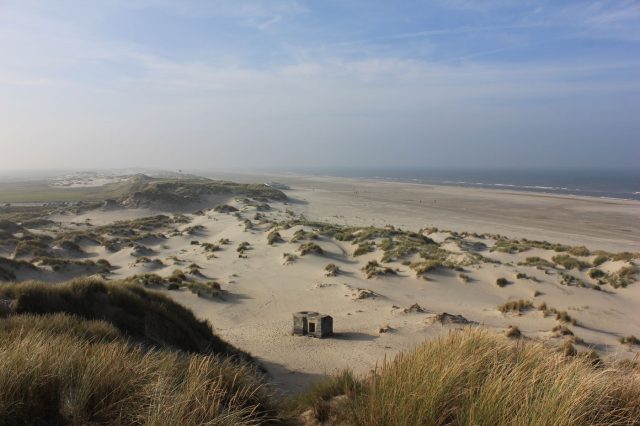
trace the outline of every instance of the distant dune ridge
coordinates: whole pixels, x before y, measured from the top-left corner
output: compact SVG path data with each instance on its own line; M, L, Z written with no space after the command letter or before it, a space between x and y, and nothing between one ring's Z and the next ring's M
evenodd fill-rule
M640 254L633 249L634 227L628 241L616 242L617 230L597 229L587 220L595 209L608 210L624 224L630 201L609 202L586 199L553 199L556 206L544 220L533 218L526 230L515 217L491 216L487 200L504 205L512 214L526 204L535 215L551 201L536 194L493 194L458 188L447 190L343 180L295 178L285 182L291 189L186 176L170 177L89 175L67 178L74 186L57 186L47 204L0 207L0 322L2 335L0 413L22 425L53 419L57 423L81 423L190 424L299 424L632 424L640 422L640 370L637 363L640 298L637 281ZM335 335L327 339L291 336L292 313L306 310L332 315ZM41 199L45 183L18 186L21 201ZM565 222L564 211L572 211L575 224L566 239L554 240ZM415 197L435 196L446 198L441 203L415 203ZM472 224L470 206L477 205L479 220ZM11 196L11 189L1 184L0 199ZM457 207L445 197L467 196ZM112 379L134 370L122 382ZM524 229L529 239L513 234Z

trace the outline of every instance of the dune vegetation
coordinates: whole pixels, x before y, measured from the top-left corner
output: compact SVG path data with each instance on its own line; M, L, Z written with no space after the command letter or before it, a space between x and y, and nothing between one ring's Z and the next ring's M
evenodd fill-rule
M137 285L120 282L105 283L98 280L81 279L54 286L33 282L3 285L0 289L3 317L0 321L0 409L3 424L178 424L189 425L212 424L264 424L277 419L277 414L260 370L250 357L215 336L207 323L197 320L189 310L156 293L148 291Z
M617 425L637 424L640 420L640 371L633 365L619 365L606 367L589 356L555 351L541 344L503 337L481 329L465 329L433 340L384 364L364 378L358 378L346 371L316 386L298 398L299 409L307 408L314 417L337 424L378 425L400 424L405 425L539 425L543 424L574 425L596 424Z
M598 358L578 353L568 341L557 350L536 342L522 340L518 328L511 326L504 337L477 327L452 332L386 362L369 375L357 377L347 371L330 377L303 393L285 401L273 396L259 367L249 355L233 347L214 335L209 324L196 319L191 311L154 292L130 281L105 282L97 279L78 279L58 285L30 282L7 284L0 287L0 366L0 412L14 424L296 424L309 417L332 424L363 425L410 424L442 425L447 424L632 424L640 422L640 371L634 363L605 366ZM517 301L499 308L504 312L533 308L530 301ZM560 337L573 334L561 323L555 330ZM563 313L551 309L564 324L570 321ZM622 343L636 345L637 338L625 338Z

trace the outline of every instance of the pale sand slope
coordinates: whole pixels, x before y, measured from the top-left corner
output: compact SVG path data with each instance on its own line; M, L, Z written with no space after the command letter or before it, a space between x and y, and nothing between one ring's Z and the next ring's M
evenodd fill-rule
M551 241L573 245L582 245L610 251L640 251L640 202L636 201L603 199L588 197L562 196L537 193L391 182L347 178L268 175L234 175L222 175L237 181L268 181L275 180L291 185L293 190L286 191L289 196L302 201L303 204L292 203L291 207L294 211L304 213L307 218L340 223L381 226L387 224L413 229L431 226L458 231L499 233L514 238L525 238Z
M348 367L359 373L366 372L387 358L449 328L429 322L436 313L446 312L463 315L469 319L502 331L510 324L516 325L528 336L560 344L562 339L552 337L551 330L557 323L553 316L545 317L535 309L520 316L499 313L496 307L508 300L526 299L538 304L545 300L549 305L568 312L579 321L580 326L570 328L587 343L578 347L581 351L593 346L601 352L632 356L630 349L617 343L618 337L636 333L640 327L640 286L636 285L610 293L559 285L557 275L549 276L534 268L513 265L528 256L538 255L548 259L556 253L543 250L533 250L517 255L484 252L485 256L514 264L484 264L467 268L471 283L462 283L454 271L446 271L430 274L430 281L419 280L408 267L395 262L390 265L400 270L399 276L366 279L361 270L367 260L381 257L380 251L355 258L351 256L355 246L322 237L317 242L325 250L325 256L308 255L285 267L282 262L282 253L295 252L300 243L280 243L269 247L264 227L245 232L243 223L231 215L210 213L205 216L194 216L190 226L200 224L206 227L199 234L171 237L164 246L150 245L156 253L149 257L161 259L167 266L153 270L144 265L135 265L129 249L111 255L103 250L96 254L121 267L113 278L125 277L135 273L154 272L167 276L176 268L186 269L191 262L197 263L206 277L220 282L225 292L223 301L201 298L184 289L166 293L212 323L216 332L231 343L257 356L267 367L277 385L288 391L296 391L318 376ZM314 310L334 316L336 337L324 340L290 336L291 314L300 310ZM229 238L232 243L216 253L217 258L209 259L200 247L191 245L189 241L216 242L221 238ZM380 295L374 299L354 300L352 296L356 288L369 289ZM328 262L336 263L344 273L336 277L324 277L324 268ZM241 241L248 241L252 246L247 259L238 258L236 248ZM416 303L426 309L425 313L406 313L402 310ZM514 283L503 288L494 285L497 277L505 277ZM516 270L538 278L541 282L515 278ZM280 231L286 242L299 227ZM389 325L392 332L380 334L379 328ZM456 251L456 243L446 243L445 248ZM447 234L432 234L433 239L442 240ZM281 211L268 216L284 218ZM255 211L249 209L245 217L251 217ZM583 273L573 273L590 282ZM177 256L180 261L170 260L169 256ZM534 289L542 293L534 298Z

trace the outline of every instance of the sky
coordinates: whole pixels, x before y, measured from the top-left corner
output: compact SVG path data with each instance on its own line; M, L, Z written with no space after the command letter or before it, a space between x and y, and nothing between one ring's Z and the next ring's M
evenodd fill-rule
M217 1L121 0L0 0L0 170L31 169L141 167L214 170L397 167L612 169L638 169L640 162L640 1L476 0L388 1L366 0L221 0Z

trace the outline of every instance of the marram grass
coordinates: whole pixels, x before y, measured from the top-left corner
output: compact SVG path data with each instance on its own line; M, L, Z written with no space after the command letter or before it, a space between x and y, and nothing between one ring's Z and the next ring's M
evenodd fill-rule
M520 340L514 341L481 329L452 332L450 335L433 340L382 365L352 389L356 389L328 417L343 424L364 425L629 425L640 423L640 376L637 370L596 367L588 357L568 356L537 343Z

